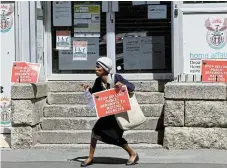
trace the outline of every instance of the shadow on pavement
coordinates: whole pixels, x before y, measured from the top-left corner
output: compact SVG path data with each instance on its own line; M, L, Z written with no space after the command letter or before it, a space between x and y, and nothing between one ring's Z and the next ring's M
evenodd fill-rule
M97 164L125 164L127 161L127 159L120 158L110 157L94 157L94 163ZM82 157L77 157L72 159L68 159L68 161L73 161L82 162L88 158L84 156Z

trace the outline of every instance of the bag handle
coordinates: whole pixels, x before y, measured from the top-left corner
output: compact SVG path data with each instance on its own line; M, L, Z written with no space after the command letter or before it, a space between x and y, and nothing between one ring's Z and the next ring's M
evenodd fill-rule
M111 82L110 87L113 88L114 88L115 82L115 74L110 74L111 80Z

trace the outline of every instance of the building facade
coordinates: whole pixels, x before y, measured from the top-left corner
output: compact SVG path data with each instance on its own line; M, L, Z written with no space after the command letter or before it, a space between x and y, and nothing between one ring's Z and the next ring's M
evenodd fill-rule
M112 73L120 73L126 78L133 81L166 80L191 81L201 81L202 68L202 60L227 60L227 1L221 1L140 1L96 1L98 2L90 1L61 1L50 2L40 1L7 1L1 3L1 100L2 112L1 133L9 133L11 125L10 120L8 115L10 110L11 76L12 65L14 61L23 61L42 64L39 76L39 81L80 81L95 80L94 70L95 66L95 60L99 57L106 56L112 59L113 63L113 68Z

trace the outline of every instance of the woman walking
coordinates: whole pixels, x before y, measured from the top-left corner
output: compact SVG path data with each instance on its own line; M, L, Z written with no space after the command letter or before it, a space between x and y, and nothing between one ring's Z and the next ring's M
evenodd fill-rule
M116 120L114 115L109 116L105 117L99 119L94 126L92 130L91 140L90 147L90 152L88 157L85 161L81 163L81 167L85 167L90 165L93 164L93 158L96 146L98 140L103 142L109 144L115 145L123 148L129 155L129 159L126 164L127 165L133 165L137 163L139 159L139 157L137 153L130 147L129 146L126 140L122 137L124 132L119 126ZM110 85L112 80L109 74L111 69L112 69L112 60L106 57L100 57L96 62L96 75L98 76L92 88L88 88L90 87L88 85L84 86L85 90L89 89L90 92L93 93L101 91L108 89L110 89ZM114 81L115 85L115 88L120 88L124 85L126 85L129 92L133 92L135 88L133 84L126 80L120 75L116 73Z

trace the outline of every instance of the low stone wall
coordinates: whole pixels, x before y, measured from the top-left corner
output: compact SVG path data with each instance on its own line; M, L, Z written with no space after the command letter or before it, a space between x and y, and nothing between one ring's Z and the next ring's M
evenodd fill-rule
M43 116L43 108L46 103L46 99L48 90L48 87L46 83L40 83L36 84L14 84L12 87L11 95L12 105L11 114L12 120L11 143L11 148L16 149L29 148L37 143L37 133L40 129L40 123Z
M165 89L165 95L164 118L165 131L164 140L164 147L171 149L183 149L204 148L227 149L227 85L220 83L183 83L171 82L166 84Z

